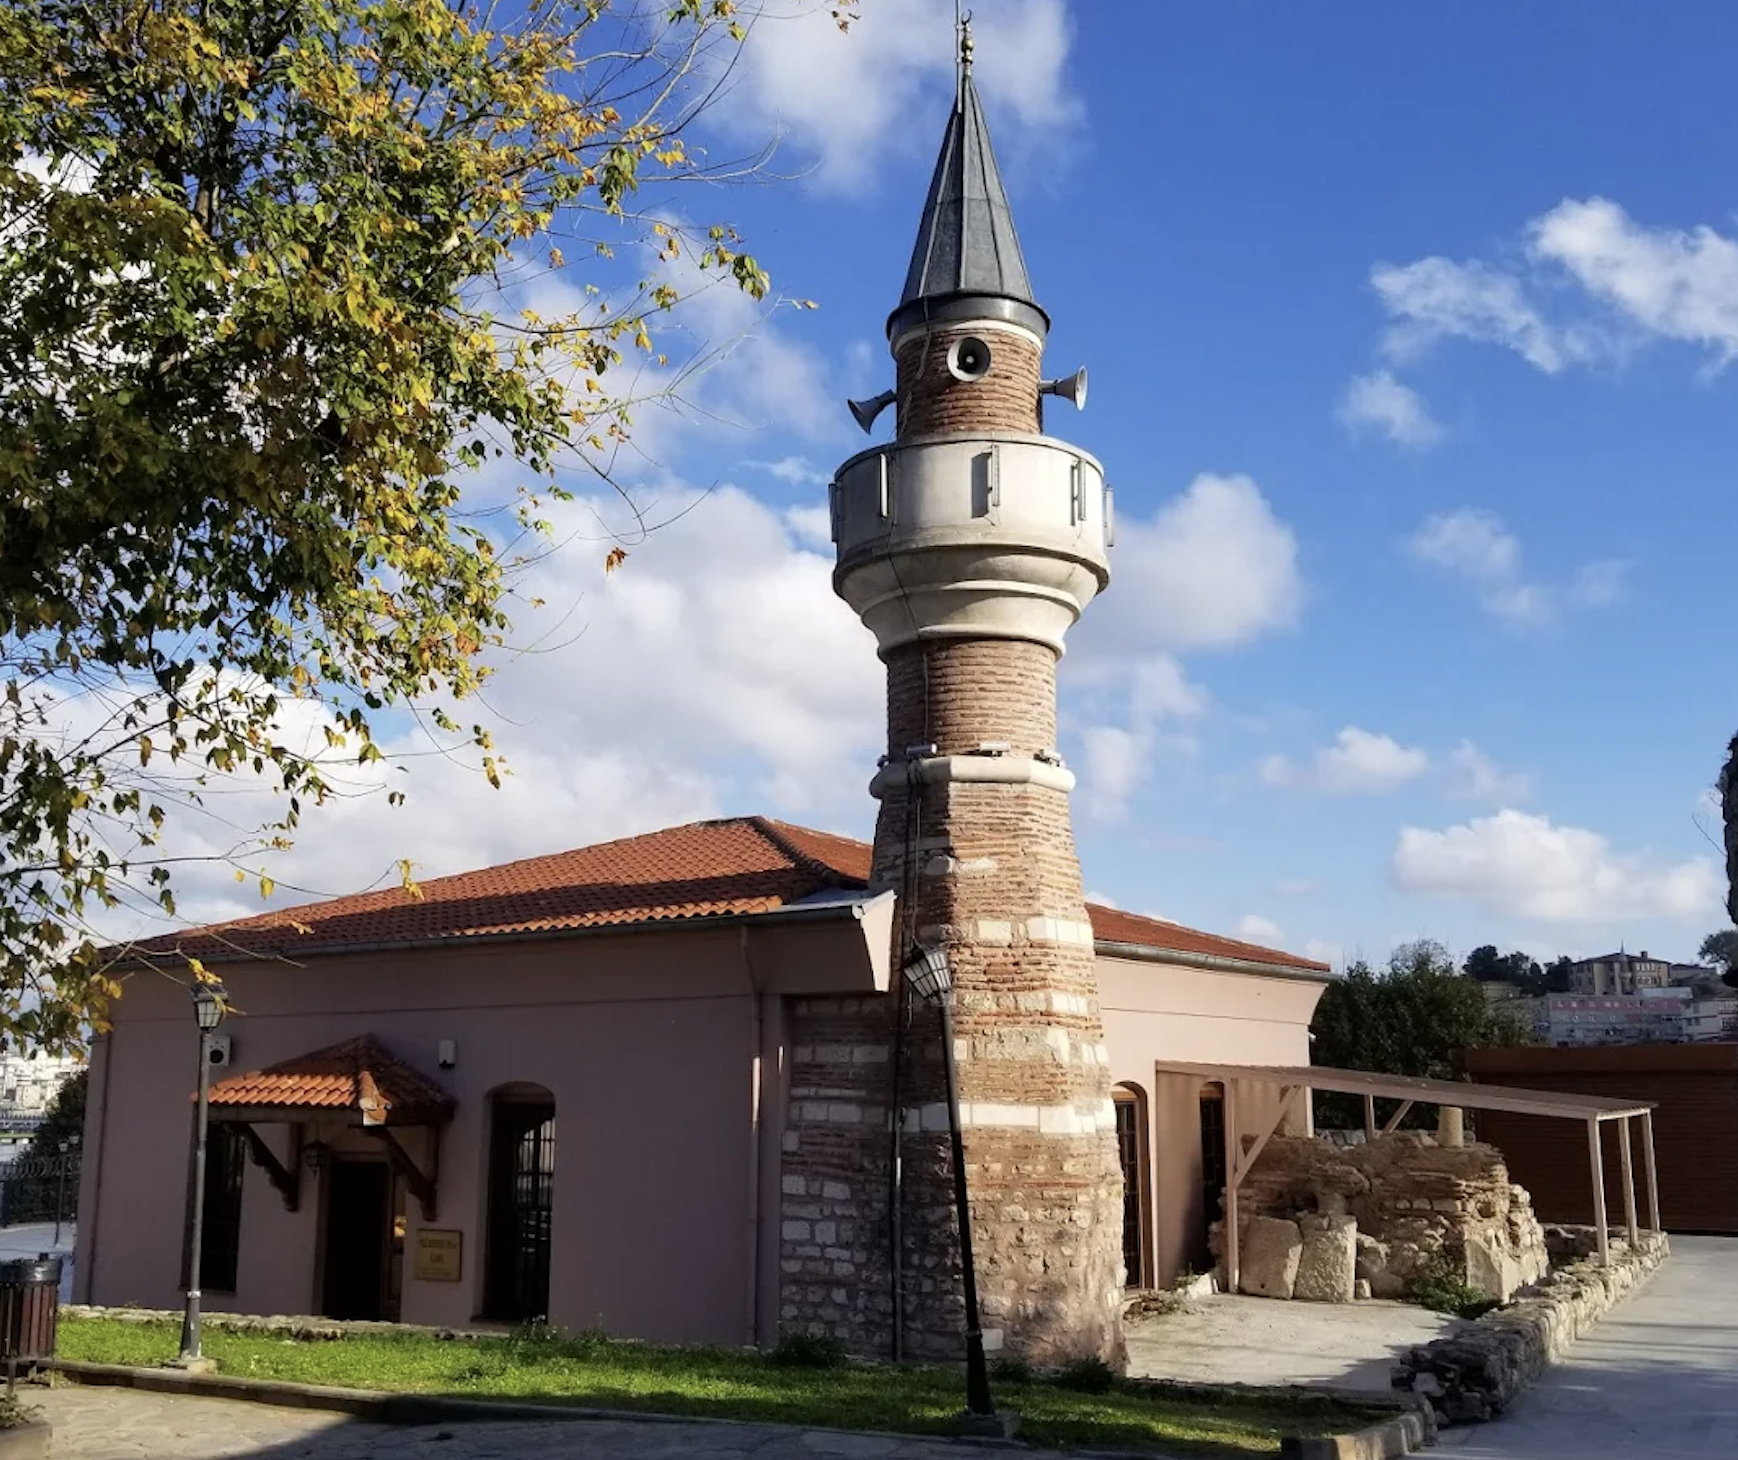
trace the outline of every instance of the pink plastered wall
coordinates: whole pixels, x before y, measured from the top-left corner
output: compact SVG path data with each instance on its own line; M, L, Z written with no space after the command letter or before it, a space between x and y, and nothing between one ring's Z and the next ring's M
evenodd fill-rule
M1154 1072L1155 1061L1244 1065L1306 1066L1309 1062L1308 1024L1324 984L1314 979L1207 970L1162 963L1100 957L1097 963L1101 1007L1113 1081L1141 1092L1146 1113L1148 1149L1147 1240L1153 1281L1163 1287L1187 1266L1200 1264L1200 1241L1204 1228L1199 1078ZM1277 1113L1280 1092L1272 1087L1241 1081L1236 1100L1239 1135L1266 1129Z
M752 1206L765 1177L751 1162L753 1085L762 1032L737 935L719 931L400 951L311 959L303 966L222 966L237 1012L223 1028L233 1038L234 1070L253 1070L366 1032L447 1088L457 1105L441 1139L436 1226L463 1232L464 1276L458 1284L417 1281L407 1256L401 1316L408 1323L469 1324L480 1307L489 1091L507 1083L537 1083L553 1093L558 1115L550 1319L557 1324L673 1341L743 1342L754 1325ZM178 1307L197 1037L184 986L153 973L134 974L95 1059L79 1235L78 1298L102 1304ZM267 1314L318 1311L319 1177L302 1170L299 1209L290 1213L262 1170L250 1164L245 1177L239 1280L234 1294L207 1293L207 1308ZM308 1124L304 1134L360 1151L379 1148L362 1132ZM291 1153L287 1126L257 1127L283 1160ZM400 1138L413 1157L426 1161L426 1134L408 1128ZM415 1199L407 1201L407 1254L423 1219ZM456 1067L437 1068L437 1043L456 1041Z

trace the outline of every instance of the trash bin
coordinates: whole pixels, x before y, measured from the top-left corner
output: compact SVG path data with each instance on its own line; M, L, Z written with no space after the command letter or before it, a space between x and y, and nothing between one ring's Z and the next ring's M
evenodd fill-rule
M59 1257L0 1262L0 1364L4 1364L9 1384L19 1371L46 1365L56 1354L59 1296L63 1265Z

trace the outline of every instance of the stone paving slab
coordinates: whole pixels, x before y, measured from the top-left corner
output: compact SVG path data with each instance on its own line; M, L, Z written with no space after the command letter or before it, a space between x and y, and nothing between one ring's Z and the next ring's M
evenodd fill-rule
M511 1422L395 1427L353 1420L343 1415L223 1400L171 1396L126 1389L59 1385L52 1389L27 1389L23 1395L54 1425L53 1460L715 1460L956 1460L999 1452L913 1437L847 1434L767 1426L589 1421ZM1025 1460L1063 1460L1052 1452L1024 1451Z

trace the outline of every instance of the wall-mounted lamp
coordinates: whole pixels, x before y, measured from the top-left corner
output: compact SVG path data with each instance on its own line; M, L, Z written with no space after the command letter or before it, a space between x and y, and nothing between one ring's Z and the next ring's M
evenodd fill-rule
M324 1142L314 1141L305 1146L302 1153L302 1162L306 1169L314 1173L322 1171L328 1163L329 1148Z

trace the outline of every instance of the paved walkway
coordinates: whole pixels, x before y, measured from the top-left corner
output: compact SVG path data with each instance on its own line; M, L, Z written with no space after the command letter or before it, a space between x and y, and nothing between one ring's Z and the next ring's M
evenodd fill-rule
M1412 1305L1387 1301L1367 1301L1346 1305L1278 1301L1244 1295L1218 1294L1199 1299L1187 1310L1131 1321L1127 1330L1130 1372L1141 1376L1216 1383L1303 1384L1345 1390L1390 1391L1390 1369L1397 1354L1410 1345L1424 1343L1457 1326L1457 1321Z
M1446 1432L1441 1440L1443 1460L1717 1460L1731 1460L1738 1452L1738 1239L1673 1237L1673 1256L1639 1291L1618 1307L1499 1422Z
M166 1396L124 1389L68 1386L26 1394L54 1425L53 1460L377 1460L958 1460L976 1453L949 1444L897 1436L856 1436L773 1427L567 1421L385 1427L337 1415L222 1400ZM1031 1451L1028 1460L1063 1460L1049 1452Z

